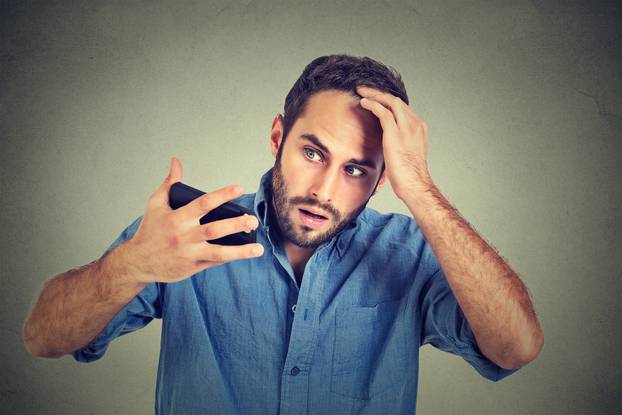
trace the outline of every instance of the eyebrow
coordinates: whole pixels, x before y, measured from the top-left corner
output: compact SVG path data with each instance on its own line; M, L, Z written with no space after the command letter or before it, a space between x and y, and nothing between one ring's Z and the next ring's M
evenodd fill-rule
M321 141L316 135L312 134L304 133L299 136L299 138L310 142L316 146L321 150L328 155L330 155L330 151ZM351 163L370 168L376 170L377 168L375 163L370 159L364 159L360 160L358 159L352 158L348 161Z

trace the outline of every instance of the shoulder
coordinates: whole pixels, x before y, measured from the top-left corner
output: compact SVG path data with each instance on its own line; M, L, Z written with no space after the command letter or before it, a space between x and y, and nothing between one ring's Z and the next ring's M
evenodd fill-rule
M231 200L231 202L235 203L239 205L252 210L254 205L255 197L256 193L252 193L250 194L246 194L242 195L237 198Z
M366 208L360 215L359 227L355 237L358 243L366 245L372 249L376 248L385 251L404 253L408 255L412 258L420 258L425 266L432 270L439 268L437 259L415 219L411 216L399 213L382 213L372 208Z
M361 213L359 217L360 231L369 238L380 237L388 237L392 243L408 243L412 242L413 238L419 238L421 234L419 227L415 219L404 214L394 212L388 213L382 213L372 208L366 207Z

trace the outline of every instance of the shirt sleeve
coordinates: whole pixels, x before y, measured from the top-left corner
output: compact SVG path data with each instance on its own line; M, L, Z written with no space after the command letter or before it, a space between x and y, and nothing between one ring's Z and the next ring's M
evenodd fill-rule
M152 283L148 285L139 293L125 306L120 310L106 326L89 344L82 348L71 353L73 357L76 361L85 363L94 361L99 359L103 356L111 341L120 336L127 334L144 327L155 318L161 318L162 313L160 297L161 299L160 291L162 287L160 283ZM115 241L110 246L105 252L104 255L114 248L132 237L138 229L142 216L141 216L125 229Z
M493 362L483 355L479 349L472 331L451 289L441 268L439 268L428 280L423 294L422 309L423 330L421 344L430 344L439 349L462 357L466 361L482 376L492 381L498 381L510 375L520 369L504 369Z

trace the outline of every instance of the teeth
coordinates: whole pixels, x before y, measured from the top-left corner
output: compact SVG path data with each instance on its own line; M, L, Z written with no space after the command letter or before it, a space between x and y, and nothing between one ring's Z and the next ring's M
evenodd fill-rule
M321 219L325 219L324 217L317 215L316 215L311 212L304 210L302 210L306 213L310 215L315 218Z

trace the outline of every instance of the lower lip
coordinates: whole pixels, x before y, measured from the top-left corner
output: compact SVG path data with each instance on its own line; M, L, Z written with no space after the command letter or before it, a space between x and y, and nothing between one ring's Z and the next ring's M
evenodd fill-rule
M320 228L328 219L317 219L313 217L306 214L299 210L299 214L302 222L304 225L314 229Z

